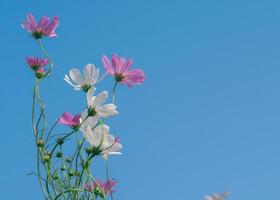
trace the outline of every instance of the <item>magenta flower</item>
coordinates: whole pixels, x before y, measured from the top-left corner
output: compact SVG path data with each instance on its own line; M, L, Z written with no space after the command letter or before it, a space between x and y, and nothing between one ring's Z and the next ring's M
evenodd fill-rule
M127 59L123 57L118 57L115 53L112 57L112 64L110 61L107 57L106 55L103 55L102 59L106 72L114 77L117 82L120 82L129 86L130 87L137 84L142 84L146 78L144 72L140 69L129 70L133 63L132 59L125 60Z
M79 126L80 122L80 118L81 116L82 115L78 114L74 116L70 113L68 112L64 112L60 118L59 117L58 123L68 126L70 126L74 127Z
M29 68L34 69L32 70L36 71L40 68L41 68L45 67L48 63L48 60L43 58L31 57L29 57L27 58L26 59L27 64L31 67Z
M58 35L55 32L55 31L59 24L59 20L57 16L53 17L53 18L51 21L49 17L45 16L42 17L38 23L36 21L34 17L31 13L27 13L27 18L21 25L24 29L31 33L31 34L35 39L39 39L43 37L44 36L50 37L54 37Z
M36 77L39 79L41 79L45 77L47 73L46 72L44 68L43 67L39 67L35 72Z
M104 182L103 182L99 180L97 180L97 181L90 184L89 182L86 182L84 187L85 189L86 190L91 192L93 191L97 193L98 194L102 195L103 192L107 195L111 193L116 192L111 188L115 186L117 182L115 180L111 180ZM98 191L99 188L100 186L103 191L104 192Z

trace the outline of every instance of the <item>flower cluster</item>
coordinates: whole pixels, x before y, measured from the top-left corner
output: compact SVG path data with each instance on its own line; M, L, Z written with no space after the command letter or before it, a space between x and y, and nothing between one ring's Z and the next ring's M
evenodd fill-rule
M39 92L40 81L49 74L54 64L51 58L47 53L41 42L41 37L53 37L57 35L55 31L59 24L58 17L51 19L45 16L37 23L33 15L29 13L26 20L22 23L22 27L30 33L33 38L37 41L44 57L28 57L26 61L29 67L35 73L35 84L33 97L32 118L33 130L38 154L37 159L38 170L35 174L39 177L39 182L45 199L69 199L73 200L88 199L95 199L99 198L106 200L108 195L112 196L115 191L111 188L116 184L116 181L109 178L108 161L110 155L121 155L122 146L119 137L115 137L111 132L107 122L109 118L118 114L117 108L115 101L116 86L119 84L124 84L130 87L134 85L143 83L145 79L145 75L143 71L139 69L129 70L133 63L132 59L127 59L123 57L118 57L115 53L112 57L112 64L105 55L100 59L104 65L104 75L100 77L100 69L91 63L86 65L82 71L77 68L72 68L64 77L65 82L71 86L75 90L81 91L85 93L85 108L77 114L73 114L69 112L63 112L49 129L47 126L45 107L45 103L41 98ZM100 155L106 163L106 174L105 181L98 180L93 176L91 167L93 163L93 159ZM112 76L115 80L111 96L108 91L98 91L97 86L107 75ZM63 134L56 134L56 128L59 124L70 128L70 132ZM65 152L64 144L76 139L76 142L72 143L73 153ZM49 69L45 68L50 65Z
M43 16L38 23L30 12L26 19L21 25L38 43L44 57L27 57L26 62L30 69L34 72L35 78L35 84L33 92L32 115L32 125L37 153L37 171L32 173L38 176L39 184L45 199L50 200L68 199L71 200L98 199L107 200L108 196L113 200L114 187L117 182L109 177L109 171L108 160L111 155L121 155L122 145L119 138L114 136L111 132L107 122L109 118L119 114L115 101L116 87L120 84L130 87L141 84L145 81L146 77L145 73L140 69L131 69L134 60L118 56L117 54L113 54L111 60L105 55L100 59L104 66L104 75L100 76L100 69L90 63L86 65L82 71L77 68L72 68L64 77L65 82L71 86L75 90L80 91L85 93L85 108L81 110L78 114L73 114L69 112L63 112L53 124L51 127L47 127L47 121L44 101L41 99L39 91L41 80L49 74L54 66L52 59L47 53L41 41L42 37L57 37L56 30L59 24L58 17L55 16L51 21L49 17ZM101 156L106 164L106 176L103 181L96 179L92 172L92 168L93 162L97 156ZM97 86L107 75L112 76L114 81L112 92L110 96L108 91L99 91ZM205 196L205 200L224 200L228 197L229 193L223 193L219 195L215 194ZM56 133L56 128L59 124L64 126L71 131L64 133ZM65 143L70 144L72 151L68 152L64 146ZM45 68L50 65L48 69Z

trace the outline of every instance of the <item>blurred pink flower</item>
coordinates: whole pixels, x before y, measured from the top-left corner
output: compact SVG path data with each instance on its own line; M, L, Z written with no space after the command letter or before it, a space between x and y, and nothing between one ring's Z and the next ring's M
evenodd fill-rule
M23 28L32 34L32 35L35 39L39 39L43 37L44 36L50 37L54 37L58 35L55 32L55 31L59 24L59 20L57 16L53 17L53 18L51 21L49 17L45 16L42 17L38 23L36 21L32 13L28 13L27 15L27 19L21 24L22 28Z
M90 191L90 192L95 191L93 190L99 187L97 186L100 186L102 190L103 190L106 195L111 194L109 193L116 192L111 188L115 186L117 182L115 180L111 180L104 182L103 182L99 180L96 181L96 182L89 184L91 183L87 182L85 184L85 190Z
M142 84L146 78L144 72L140 69L129 70L133 63L132 59L125 60L127 59L123 57L118 57L115 53L112 57L112 64L110 61L107 57L106 55L103 55L102 59L106 72L114 77L117 82L120 82L129 86L130 87L137 84Z
M231 194L229 192L225 192L221 194L218 194L214 193L210 195L206 195L204 200L224 200Z
M35 71L36 71L40 68L42 68L48 64L48 60L43 58L31 57L27 57L26 60L27 63L30 67L32 69ZM42 72L42 69L41 70Z
M78 114L74 116L70 113L68 112L64 112L61 117L60 117L58 122L61 124L69 126L78 126L80 123L80 119L81 115L79 114Z

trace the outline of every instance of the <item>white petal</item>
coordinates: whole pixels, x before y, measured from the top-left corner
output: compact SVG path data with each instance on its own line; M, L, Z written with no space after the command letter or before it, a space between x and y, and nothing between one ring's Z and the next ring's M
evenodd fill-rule
M97 88L93 87L87 92L87 99L88 107L93 107L93 99L94 101L93 95L96 89Z
M82 76L79 70L75 68L71 69L69 73L70 77L72 80L72 81L76 83L76 84L83 85L83 83L84 81Z
M73 90L81 90L81 86L80 85L76 85L72 83L72 82L68 76L69 75L65 75L64 78L65 81L75 89Z
M101 116L106 118L110 116L118 114L118 112L116 110L116 106L113 104L106 104L104 105L103 105L99 107L96 108L97 113Z
M108 97L108 92L107 91L103 91L103 92L97 95L94 101L94 105L92 105L96 108L105 102Z

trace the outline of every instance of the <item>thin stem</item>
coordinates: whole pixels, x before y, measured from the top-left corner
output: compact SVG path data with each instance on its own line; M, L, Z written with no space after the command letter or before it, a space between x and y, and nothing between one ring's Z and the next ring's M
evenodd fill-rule
M111 200L114 200L113 193L112 193L110 184L109 179L110 181L109 176L109 162L107 158L106 161L106 174L107 182L109 186L109 189Z
M115 92L117 87L118 81L116 81L113 88L112 97L112 103L115 104Z
M54 63L52 59L48 54L43 45L41 39L39 39L37 40L39 45L40 49L44 55L45 55L48 60L50 64L50 68L47 72L46 75L48 75L52 70L54 66Z
M61 195L62 197L63 192L65 195L65 193L76 192L74 191L78 192L82 192L83 190L76 188L72 188L74 189L69 189L62 192L56 196L54 200L57 200Z
M63 141L77 131L74 130L62 138L60 139ZM59 145L57 142L56 144L53 148L50 154L52 157L54 150L55 152L55 150Z
M46 199L48 196L48 195L43 186L41 175L40 166L40 154L39 156L40 152L39 151L41 150L37 149L37 171L39 182L40 187L43 192L43 193ZM48 182L47 180L46 182Z
M58 123L58 120L56 120L54 124L52 126L50 130L47 135L46 139L46 143L47 143L52 132L55 127Z

